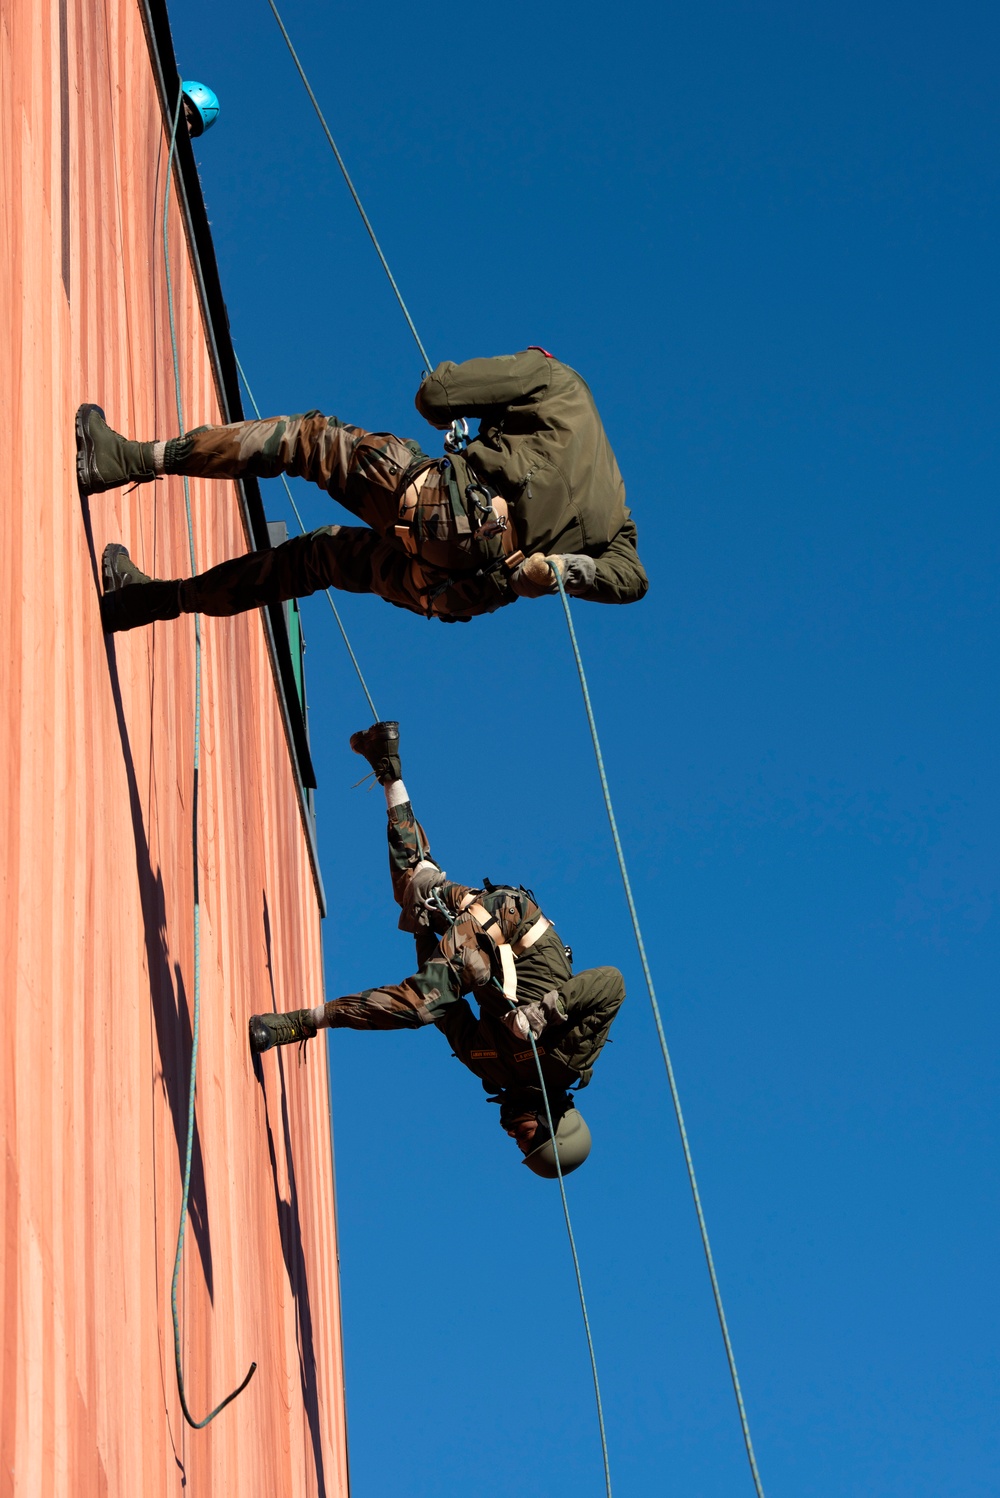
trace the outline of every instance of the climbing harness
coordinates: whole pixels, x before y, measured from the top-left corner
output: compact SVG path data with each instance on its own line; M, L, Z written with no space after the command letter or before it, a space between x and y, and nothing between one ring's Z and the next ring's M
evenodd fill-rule
M177 1292L187 1223L195 1123L196 1077L200 1030L200 1001L201 997L199 856L198 841L198 799L200 772L201 694L202 660L200 615L194 616L195 646L195 706L192 807L194 960L192 1038L188 1094L187 1127L181 1207L171 1285L171 1306L173 1326L176 1380L182 1412L187 1423L196 1430L205 1428L221 1411L244 1391L256 1371L257 1363L253 1361L242 1382L200 1421L194 1420L187 1402L183 1371ZM169 203L177 127L185 95L182 88L179 93L171 133L162 216L163 247L177 417L180 433L185 430L181 390L169 248ZM185 476L184 483L186 515L192 576L197 572L189 484Z

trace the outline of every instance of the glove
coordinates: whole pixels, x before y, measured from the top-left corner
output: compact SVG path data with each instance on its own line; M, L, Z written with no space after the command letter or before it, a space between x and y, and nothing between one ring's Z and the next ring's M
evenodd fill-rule
M596 578L596 563L593 557L583 554L566 554L549 559L561 564L560 571L565 591L570 595L579 594L592 586Z
M526 1040L531 1034L537 1040L549 1024L562 1022L566 1017L566 1010L556 991L551 991L539 1000L519 1004L516 1008L508 1010L502 1017L502 1023L515 1035Z
M596 561L586 554L555 554L547 557L541 553L536 553L526 559L514 571L510 580L513 591L520 596L535 598L557 591L557 586L552 567L557 568L566 592L571 595L583 592L594 583L596 576Z
M398 923L398 929L415 934L429 928L430 920L425 902L434 888L442 884L446 878L446 873L430 860L421 860L414 870L406 889Z
M557 591L555 579L549 564L549 560L562 560L548 557L541 553L535 553L524 560L516 567L510 577L510 585L515 594L522 597L535 598Z
M519 1005L502 1015L502 1023L518 1038L526 1040L531 1036L539 1038L545 1026L544 1016L540 1012L540 1005L533 1003Z

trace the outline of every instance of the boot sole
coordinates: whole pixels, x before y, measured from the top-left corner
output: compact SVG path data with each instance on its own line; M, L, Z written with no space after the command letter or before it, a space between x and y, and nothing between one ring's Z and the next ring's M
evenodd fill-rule
M251 1016L248 1025L248 1039L251 1053L256 1056L272 1048L272 1039L271 1034L267 1026L261 1023L258 1016Z
M396 731L384 735L379 746L382 753L391 754L397 752L400 739L398 720L386 720L381 723L373 726ZM349 744L352 751L362 757L367 757L365 748L361 746L364 739L371 729L365 729L350 735Z
M114 594L120 591L119 581L114 571L113 564L115 559L122 554L128 556L127 548L121 543L109 543L105 546L102 556L102 585L105 596Z
M104 420L105 414L102 408L91 402L80 405L76 414L75 422L77 449L77 476L80 492L85 495L100 493L117 486L107 484L101 477L96 466L93 443L90 437L88 427L90 415L95 412Z

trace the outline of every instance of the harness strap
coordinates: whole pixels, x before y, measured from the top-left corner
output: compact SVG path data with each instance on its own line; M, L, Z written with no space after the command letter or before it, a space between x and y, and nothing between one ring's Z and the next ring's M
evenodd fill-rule
M489 487L476 480L466 486L466 505L463 504L453 464L447 460L442 464L430 461L400 492L394 533L411 559L411 571L421 607L428 617L433 616L435 599L454 585L468 579L461 574L449 574L432 585L428 571L441 575L438 568L429 569L422 565L419 556L421 537L421 494L432 471L437 469L445 480L457 535L472 533L474 537L484 540L498 537L500 555L475 572L473 576L485 576L504 567L509 574L524 558L524 552L518 548L516 534L506 501Z
M551 922L541 913L520 939L513 943L509 943L504 935L496 915L491 913L478 901L474 901L465 908L464 913L471 914L484 932L490 933L491 938L500 949L506 948L514 957L519 957L529 950L551 926ZM495 934L489 931L494 925L497 929Z
M524 935L516 942L511 944L511 949L515 956L519 957L532 947L546 931L551 928L551 923L547 918L540 914Z
M408 553L416 555L419 543L416 531L420 495L434 466L433 462L421 470L411 482L403 489L399 499L398 520L394 527L394 532Z

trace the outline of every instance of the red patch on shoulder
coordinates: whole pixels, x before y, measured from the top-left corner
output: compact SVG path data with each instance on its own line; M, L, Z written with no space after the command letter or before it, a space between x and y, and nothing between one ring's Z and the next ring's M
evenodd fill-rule
M541 346L535 345L530 345L529 349L542 352L547 358L554 358L555 356Z

